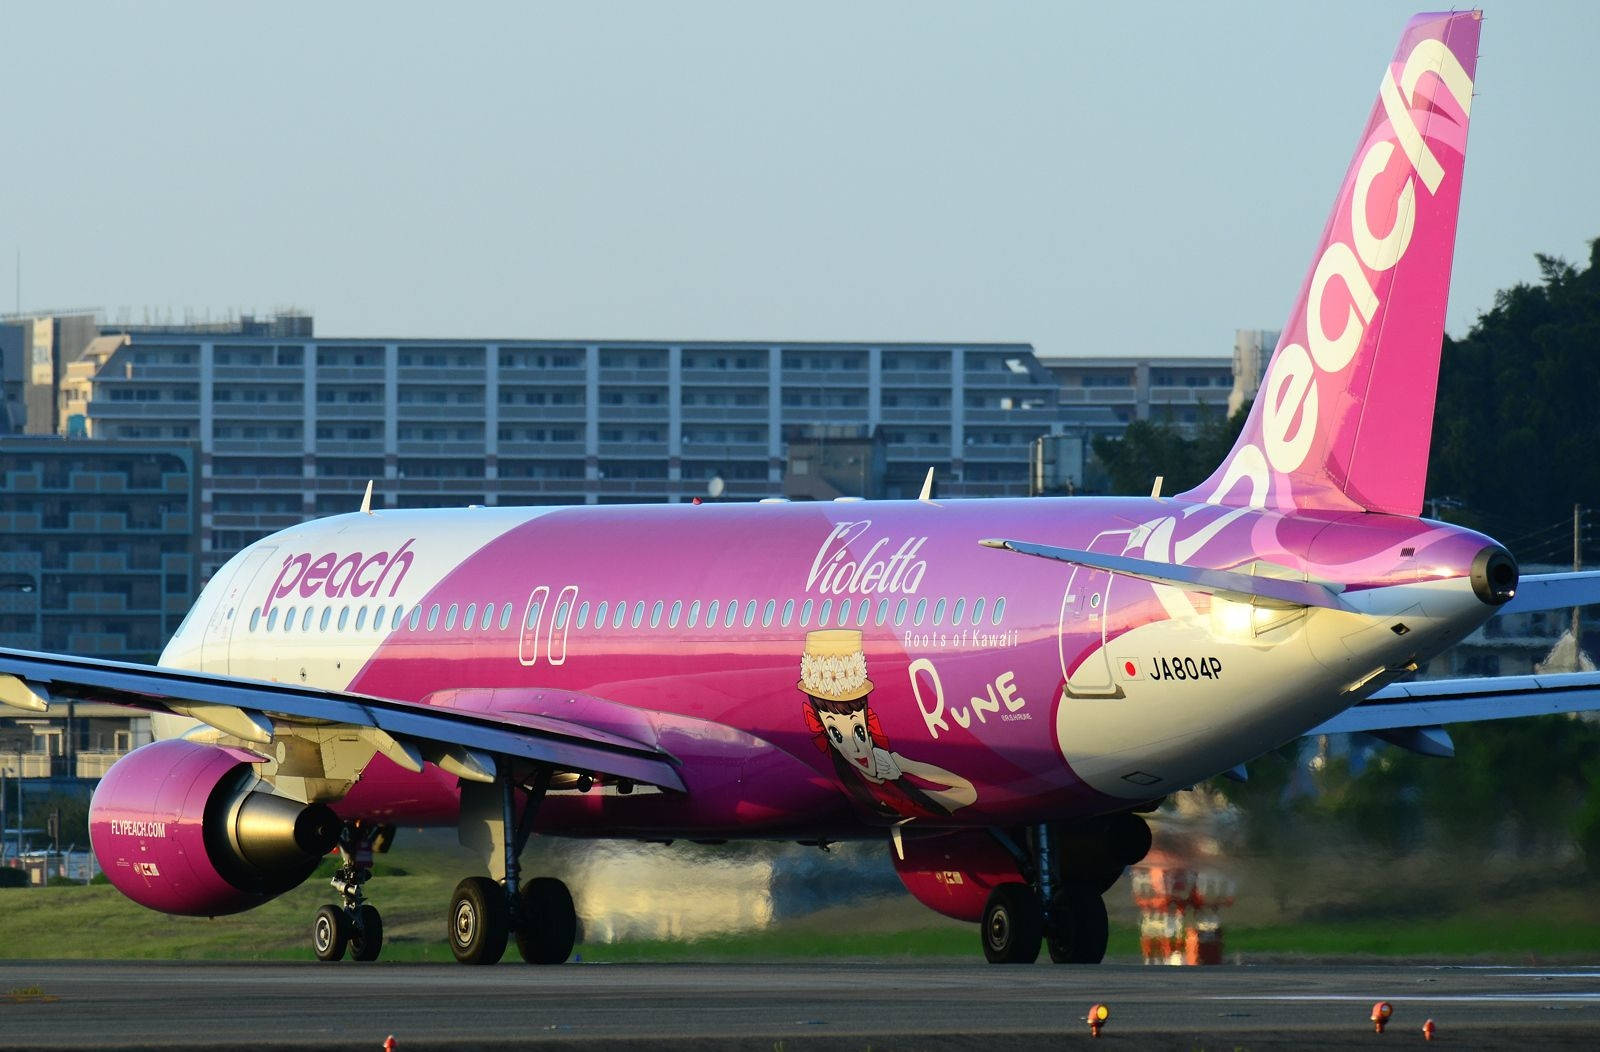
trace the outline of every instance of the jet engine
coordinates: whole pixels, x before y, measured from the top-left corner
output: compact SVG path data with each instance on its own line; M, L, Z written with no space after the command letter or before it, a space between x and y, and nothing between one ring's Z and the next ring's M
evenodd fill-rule
M915 839L908 837L903 840L904 857L894 857L896 871L905 887L918 901L937 912L959 920L974 922L981 920L990 893L1000 884L1020 882L1023 878L1013 857L989 834L980 829Z
M248 910L303 883L337 841L341 821L325 803L303 804L262 790L253 766L260 758L245 751L166 739L145 745L117 761L97 786L90 807L90 836L98 862L115 888L139 904L169 914L215 916Z

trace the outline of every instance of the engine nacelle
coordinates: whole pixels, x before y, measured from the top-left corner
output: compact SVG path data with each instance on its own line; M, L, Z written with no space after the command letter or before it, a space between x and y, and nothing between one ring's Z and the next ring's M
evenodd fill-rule
M1022 881L1022 876L1013 857L989 834L981 830L969 830L922 839L904 838L904 858L894 855L895 868L907 890L920 902L939 913L964 921L980 921L989 895L998 884Z
M299 803L256 788L255 757L246 752L175 739L147 744L117 761L97 786L90 807L90 835L96 856L112 885L137 903L168 914L215 916L248 910L303 883L337 841L341 821L327 805Z

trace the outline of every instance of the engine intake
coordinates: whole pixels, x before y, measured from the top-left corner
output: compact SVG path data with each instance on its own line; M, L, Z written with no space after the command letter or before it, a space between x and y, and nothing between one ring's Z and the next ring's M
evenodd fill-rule
M90 834L97 860L113 885L139 904L170 914L214 916L248 910L302 883L336 842L341 822L327 804L302 804L256 788L255 757L247 752L177 740L153 742L118 760L97 786L90 807Z

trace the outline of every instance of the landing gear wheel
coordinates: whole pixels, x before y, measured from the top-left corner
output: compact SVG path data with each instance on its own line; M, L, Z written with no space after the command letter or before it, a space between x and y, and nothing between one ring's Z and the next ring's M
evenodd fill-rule
M325 904L319 908L315 915L312 936L313 948L318 959L327 962L339 961L344 957L351 933L351 922L342 907L332 904Z
M555 878L543 877L528 881L522 888L521 897L523 922L516 931L516 942L521 956L528 964L562 964L570 957L576 938L576 916L570 892L563 882Z
M1103 899L1091 886L1084 884L1069 884L1057 895L1051 914L1051 921L1046 937L1050 958L1055 963L1098 964L1104 959L1108 938L1108 919Z
M378 958L383 942L383 928L381 916L376 908L368 904L361 904L354 912L349 947L352 958L357 961L373 961Z
M994 888L987 901L982 919L982 940L985 957L991 964L1014 963L1030 964L1038 959L1043 932L1042 910L1036 893L1027 885L1020 883L1006 883Z
M457 961L464 964L489 965L499 963L507 944L509 921L505 893L501 886L488 878L479 876L463 879L457 886L453 895L449 921L451 949Z

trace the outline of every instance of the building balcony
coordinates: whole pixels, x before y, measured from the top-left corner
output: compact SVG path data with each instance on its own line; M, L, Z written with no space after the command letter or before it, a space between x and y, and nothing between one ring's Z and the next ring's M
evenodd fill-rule
M940 388L948 390L951 386L951 374L948 369L933 371L897 370L885 368L881 373L882 383L885 388L897 388L922 386Z
M469 366L402 366L397 369L397 379L402 384L414 384L421 388L433 388L443 385L466 384L480 389L485 385L487 373L482 365Z
M485 455L486 447L484 440L462 441L411 440L401 439L397 444L397 453L402 456L431 456L470 457L481 458Z
M274 420L300 420L306 415L306 407L300 402L257 402L228 400L213 403L213 416L215 421L245 423L267 419ZM323 408L319 404L318 413Z
M1231 392L1231 388L1215 387L1152 386L1149 391L1150 405L1227 405Z
M260 454L297 455L303 453L304 447L303 439L297 437L290 439L268 439L216 438L213 443L212 452L218 454ZM376 445L381 451L381 439Z
M681 412L682 420L687 424L755 423L765 424L770 416L767 406L737 406L683 405Z
M766 390L769 370L765 364L754 368L731 368L724 369L686 368L681 371L682 382L686 385L737 386Z
M113 401L97 399L87 404L86 415L91 420L134 420L147 421L153 419L168 420L180 423L194 423L199 419L199 401L188 402L166 401Z
M403 422L423 421L482 422L485 415L485 405L480 401L476 403L401 403L396 406L397 418ZM376 406L375 419L383 416L383 406Z
M869 382L868 369L792 369L786 368L782 370L781 381L783 386L801 389L823 387L850 387L865 388Z
M529 385L552 386L558 385L581 386L586 383L587 375L585 368L546 368L507 366L500 366L498 370L499 383L503 387L507 385Z
M669 416L669 408L664 401L658 405L600 405L598 412L598 420L602 426L609 422L637 421L666 422Z
M381 362L377 364L361 366L325 366L319 365L315 367L315 376L319 384L353 381L380 384L384 382L385 369ZM303 375L301 366L288 367L288 372Z
M669 370L665 368L653 369L633 369L609 367L602 366L599 371L599 381L602 386L615 384L622 385L636 385L643 384L665 386L669 378Z
M513 458L559 457L565 459L584 456L586 449L585 444L580 441L567 442L499 441L496 445L498 457L502 460ZM658 448L664 451L664 443L656 443ZM603 445L602 450L611 448Z
M548 421L581 423L587 419L587 407L580 404L543 405L522 403L499 403L497 410L498 419L502 422L512 421L521 422L543 422Z
M384 441L380 432L375 437L368 439L318 439L315 444L314 456L358 455L372 457L384 455ZM302 451L302 444L298 442L292 444L295 452ZM218 451L223 452L221 443L218 443Z
M1128 386L1081 387L1065 386L1058 390L1058 402L1063 405L1074 404L1133 404L1137 401L1135 388Z

